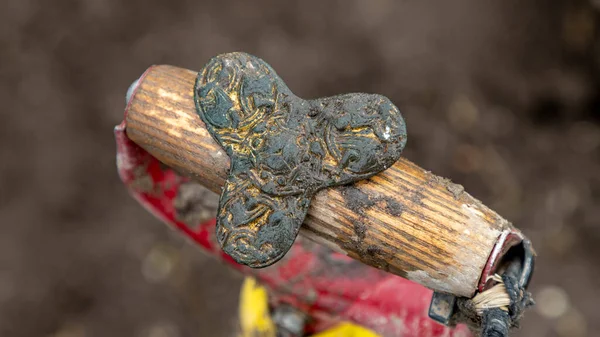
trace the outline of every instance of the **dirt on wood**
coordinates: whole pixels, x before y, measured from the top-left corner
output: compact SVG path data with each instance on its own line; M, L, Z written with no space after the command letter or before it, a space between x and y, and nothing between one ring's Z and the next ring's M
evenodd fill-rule
M516 336L595 336L600 332L600 244L600 127L598 1L399 1L383 0L361 1L159 1L73 0L39 1L6 0L0 15L0 184L0 337L164 336L234 336L240 277L200 253L196 247L151 216L130 197L117 177L112 127L123 119L124 97L128 86L151 64L168 64L200 70L211 57L224 52L244 51L265 59L300 97L323 97L346 92L366 92L386 95L399 107L407 123L408 141L403 156L438 175L448 178L519 227L531 238L539 255L531 289L539 305L527 314ZM367 254L377 254L377 248L366 248Z

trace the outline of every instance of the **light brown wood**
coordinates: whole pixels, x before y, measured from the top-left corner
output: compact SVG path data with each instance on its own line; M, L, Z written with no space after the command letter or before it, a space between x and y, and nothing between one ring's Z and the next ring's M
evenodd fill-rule
M425 170L405 159L401 159L391 168L371 178L352 185L323 190L315 196L301 231L302 235L365 263L409 279L435 290L469 297L473 295L489 256L501 232L511 226L506 220L464 191L460 185L456 185ZM126 119L128 137L164 163L185 174L192 176L205 186L219 194L229 168L229 158L208 132L195 110L192 92L197 72L170 66L156 66L149 69L142 78L129 104Z

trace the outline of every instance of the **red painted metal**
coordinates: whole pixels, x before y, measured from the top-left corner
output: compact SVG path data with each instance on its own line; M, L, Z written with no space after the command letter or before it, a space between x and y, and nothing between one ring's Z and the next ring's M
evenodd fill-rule
M525 236L515 228L503 231L495 245L485 266L478 287L478 291L482 292L492 285L491 280L504 256L511 248L523 242Z
M126 126L124 122L115 128L117 147L117 164L120 177L134 198L149 211L168 225L176 228L198 245L207 253L221 260L227 265L244 273L253 275L268 288L273 304L286 303L305 311L313 319L308 332L319 332L341 321L351 321L371 329L383 336L406 336L425 337L448 336L470 336L468 329L461 325L451 328L438 324L428 317L428 307L432 294L431 290L402 278L368 266L299 236L296 243L282 260L270 267L262 269L252 269L235 263L229 256L222 252L215 238L215 219L192 227L178 220L173 202L181 184L189 180L166 167L127 137L125 131Z

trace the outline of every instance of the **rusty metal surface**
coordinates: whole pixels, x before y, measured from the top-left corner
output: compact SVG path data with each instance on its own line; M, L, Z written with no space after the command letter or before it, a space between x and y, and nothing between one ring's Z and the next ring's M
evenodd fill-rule
M348 94L313 100L305 100L295 96L270 66L259 58L243 53L231 53L214 57L199 74L194 91L197 111L210 132L231 158L231 169L220 199L218 214L217 237L224 251L240 263L256 268L268 266L279 260L291 247L309 208L311 198L318 190L367 178L389 167L398 160L406 142L406 128L399 110L386 97L373 94Z

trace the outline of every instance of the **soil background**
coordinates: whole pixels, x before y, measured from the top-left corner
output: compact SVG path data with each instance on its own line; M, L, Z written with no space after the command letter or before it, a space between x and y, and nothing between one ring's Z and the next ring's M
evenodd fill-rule
M532 287L539 306L527 314L516 336L599 336L600 330L600 127L598 1L470 0L442 1L417 0L295 1L73 0L3 0L0 12L0 293L0 337L33 337L136 336L145 337L234 336L240 278L205 256L142 209L125 191L116 174L113 128L122 119L125 92L130 84L151 64L170 64L198 70L215 54L243 50L269 61L294 92L302 97L318 97L348 92L372 92L387 95L401 108L410 132L405 157L438 174L450 178L521 228L533 241L539 256Z

